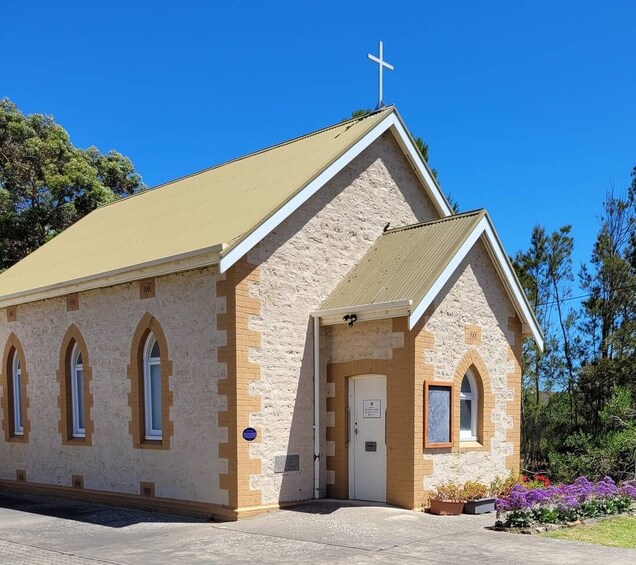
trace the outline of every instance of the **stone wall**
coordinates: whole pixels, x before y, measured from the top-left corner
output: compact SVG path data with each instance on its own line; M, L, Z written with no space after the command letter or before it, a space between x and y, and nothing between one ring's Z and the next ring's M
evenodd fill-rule
M454 447L450 449L428 449L422 454L426 470L420 474L416 488L422 490L445 480L463 482L469 480L491 481L495 476L505 477L512 467L518 466L518 452L520 428L519 414L520 384L519 358L521 339L518 318L483 243L479 240L442 290L425 316L424 332L429 336L428 344L416 349L416 360L427 365L429 374L435 381L452 381L455 385ZM459 389L465 370L472 365L476 370L483 386L480 396L480 422L478 444L459 441ZM415 390L422 389L424 378L421 374Z
M328 440L325 444L327 495L338 498L348 498L348 450L346 446L346 414L348 377L366 373L387 374L387 502L409 508L421 509L427 502L426 490L443 481L491 480L498 475L502 477L519 465L520 404L520 362L521 325L484 245L478 241L414 329L409 331L406 317L357 323L351 329L347 324L323 328L323 361L328 378L326 391L328 412L325 420ZM445 381L454 383L453 448L424 448L424 381ZM479 405L478 442L459 442L459 392L464 374L470 366L479 374Z
M438 215L413 171L390 133L386 133L368 148L247 255L249 262L259 266L260 282L253 290L261 302L261 315L251 318L250 327L261 335L261 346L250 351L251 361L260 365L260 378L252 383L251 394L261 396L261 410L251 414L250 424L262 430L261 443L250 446L250 456L262 459L262 473L252 475L251 488L261 491L263 505L309 498L313 495L313 340L310 312L317 310L328 295L380 236L387 221L394 227L435 219ZM299 470L280 473L275 468L276 456L299 455ZM322 404L323 418L326 418L326 405ZM326 391L326 380L322 385L324 399Z
M153 483L155 497L228 505L227 491L219 488L219 474L227 472L227 461L218 459L218 444L227 439L227 430L217 426L217 414L226 408L226 397L218 395L217 382L226 376L226 365L217 361L217 348L226 342L225 332L217 330L217 315L225 311L225 299L216 298L216 283L222 278L214 268L156 278L153 297L141 299L139 282L79 293L79 308L69 308L64 297L17 306L15 322L7 322L4 311L0 313L0 343L3 347L12 331L21 342L29 377L28 387L30 431L27 443L1 442L0 447L0 480L16 480L16 469L26 471L26 482L71 487L73 475L82 477L84 489L140 495L140 482ZM172 366L168 384L172 396L169 417L173 433L162 449L134 448L130 429L131 409L129 402L131 383L127 371L131 358L131 343L138 325L148 312L157 321L164 333ZM59 403L60 385L57 379L62 342L67 331L74 323L83 338L90 358L91 376L88 393L92 395L90 418L93 423L91 438L85 445L64 445L58 424L61 418Z

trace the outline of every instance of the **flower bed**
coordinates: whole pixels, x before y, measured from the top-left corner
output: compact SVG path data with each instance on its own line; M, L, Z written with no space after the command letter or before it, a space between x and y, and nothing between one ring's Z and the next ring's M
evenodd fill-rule
M609 477L595 483L590 481L585 477L581 477L571 484L560 485L538 486L530 489L522 484L516 484L507 495L498 499L496 505L498 516L501 516L504 528L526 528L534 524L547 524L570 523L586 518L594 518L628 511L636 500L636 485L629 483L618 485Z

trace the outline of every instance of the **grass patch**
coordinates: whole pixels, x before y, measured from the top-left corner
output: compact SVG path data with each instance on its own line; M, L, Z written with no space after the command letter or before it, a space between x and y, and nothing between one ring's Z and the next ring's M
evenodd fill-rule
M582 525L569 528L564 528L543 534L548 537L560 539L627 548L636 548L636 517L620 517L615 519L605 520L592 525Z

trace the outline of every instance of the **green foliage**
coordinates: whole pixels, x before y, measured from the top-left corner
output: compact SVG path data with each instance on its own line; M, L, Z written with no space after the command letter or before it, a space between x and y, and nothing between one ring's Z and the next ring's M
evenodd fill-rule
M451 502L461 502L465 501L463 490L463 486L449 481L440 484L434 489L429 492L429 498L432 500L437 500Z
M578 506L564 506L542 505L529 509L517 509L506 513L504 520L504 526L514 528L529 528L533 523L546 524L557 524L570 523L582 519L613 515L625 512L630 509L633 501L629 496L613 496L604 498L594 498L583 502Z
M488 497L490 493L490 490L488 486L484 484L477 481L467 481L464 485L462 489L462 498L466 500L477 500Z
M533 516L531 512L526 510L516 510L509 512L506 516L504 523L505 527L516 528L520 528L522 529L527 528L531 525L533 520Z
M636 518L632 517L623 517L605 521L592 525L588 525L578 526L574 528L564 528L544 534L549 537L613 546L631 548L636 548Z
M98 206L142 189L143 185L130 160L115 151L102 155L95 146L84 150L76 148L71 142L68 133L49 116L39 114L25 115L7 98L0 100L0 269L6 269Z
M604 202L599 230L589 265L582 267L579 273L580 286L589 294L579 307L568 300L572 295L571 287L574 281L571 256L574 243L569 225L549 234L539 225L533 229L529 249L514 256L514 266L545 335L545 350L541 353L533 342L524 343L522 369L522 453L525 467L531 469L550 469L551 478L568 481L582 474L598 480L607 474L618 480L636 478L636 166L632 172L632 184L622 196L609 191Z

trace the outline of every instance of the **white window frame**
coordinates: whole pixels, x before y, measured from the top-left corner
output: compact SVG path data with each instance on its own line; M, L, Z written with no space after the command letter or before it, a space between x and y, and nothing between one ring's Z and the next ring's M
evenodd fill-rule
M80 390L78 383L80 377L83 381L83 364L78 363L79 356L81 355L81 351L77 343L75 343L71 355L71 385L72 407L72 437L81 438L85 438L85 422L83 427L79 420L80 409L84 404L84 397L85 391L83 386L80 399Z
M22 376L21 365L18 353L14 350L12 363L13 403L14 429L13 431L15 436L24 436L23 419L23 414L22 407L23 403L22 394Z
M460 415L461 413L461 400L471 400L471 431L461 429L461 417L460 420L460 441L478 441L477 434L477 417L479 408L478 403L479 402L477 385L475 377L470 369L465 375L468 379L471 389L471 393L465 393L461 391L461 384L464 382L460 383Z
M162 440L162 429L154 429L152 426L153 417L152 408L152 390L151 367L161 365L160 357L151 357L152 350L157 340L151 332L146 341L143 358L144 362L144 395L145 417L145 440Z

